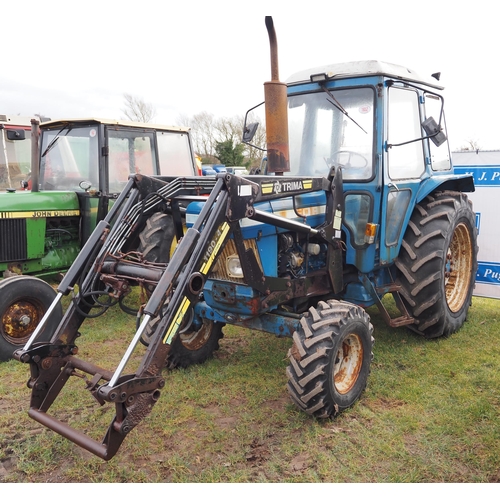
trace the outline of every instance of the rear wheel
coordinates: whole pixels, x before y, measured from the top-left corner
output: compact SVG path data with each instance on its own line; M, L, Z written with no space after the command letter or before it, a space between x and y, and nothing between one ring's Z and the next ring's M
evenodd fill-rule
M318 418L334 417L347 408L352 406L359 398L366 386L372 358L373 330L369 317L363 309L353 304L332 300L326 302L319 302L316 308L311 307L299 322L301 326L293 335L294 342L288 354L290 364L287 370L288 383L287 388L295 404L305 412Z
M475 225L475 217L469 200L464 193L446 191L434 193L417 205L405 234L400 254L396 262L399 273L398 282L402 286L401 294L410 314L416 319L416 324L409 327L415 332L427 338L433 338L450 335L460 328L465 320L471 302L477 268L477 231Z
M193 324L193 311L187 313L187 315L177 337L172 344L166 362L167 368L171 369L179 367L185 368L191 365L201 363L212 357L214 351L219 348L219 340L223 337L222 328L224 324L204 319L201 326ZM170 259L170 252L175 232L172 218L167 214L156 213L148 219L146 227L140 235L140 245L138 250L143 253L145 260L156 263L168 263ZM148 346L151 338L155 333L161 318L157 317L151 320L141 338L141 342Z
M0 282L0 361L6 361L12 358L14 351L23 347L29 339L56 296L55 290L46 282L38 278L30 276L19 276L6 279ZM36 341L44 342L49 341L55 327L62 318L62 307L60 303L53 312L50 320L38 337Z

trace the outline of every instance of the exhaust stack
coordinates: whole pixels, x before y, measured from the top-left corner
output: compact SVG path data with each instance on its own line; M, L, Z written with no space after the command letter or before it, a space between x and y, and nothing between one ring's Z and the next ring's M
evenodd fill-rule
M282 175L290 170L289 161L288 125L287 108L287 89L286 84L279 81L279 76L277 42L273 21L271 16L266 16L265 21L269 36L271 57L271 81L264 83L266 126L267 150L267 172Z
M40 122L35 119L31 119L31 185L32 183L31 192L39 192L39 181L40 163L39 152L40 144L39 146L40 134Z

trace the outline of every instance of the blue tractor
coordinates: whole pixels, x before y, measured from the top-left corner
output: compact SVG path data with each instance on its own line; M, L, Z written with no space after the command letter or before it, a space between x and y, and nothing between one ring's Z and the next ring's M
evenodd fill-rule
M447 141L441 89L436 80L423 78L407 68L374 61L334 65L301 72L283 83L278 80L276 35L271 17L266 20L271 46L272 80L265 84L267 161L259 175L235 175L225 171L214 176L178 177L133 175L106 218L98 226L57 289L58 295L26 345L14 353L15 358L30 365L31 417L107 461L115 455L127 434L150 412L166 383L164 368L184 367L206 361L219 346L224 325L231 324L294 339L289 351L288 390L297 407L318 418L334 417L357 401L366 386L372 358L373 327L365 308L376 305L389 326L405 326L426 338L448 336L461 327L470 306L477 264L477 235L475 217L465 192L474 190L472 176L454 174ZM144 301L137 310L123 309L139 317L133 338L117 367L101 367L79 358L76 343L81 323L124 301L134 286L141 288ZM115 405L115 415L102 441L98 443L47 412L72 375L86 379L85 386L98 403ZM78 291L57 327L49 318L63 296L72 293L77 284ZM141 365L131 373L126 371L131 355L144 348ZM382 298L392 296L399 312L391 317ZM257 125L247 124L242 139L250 144Z

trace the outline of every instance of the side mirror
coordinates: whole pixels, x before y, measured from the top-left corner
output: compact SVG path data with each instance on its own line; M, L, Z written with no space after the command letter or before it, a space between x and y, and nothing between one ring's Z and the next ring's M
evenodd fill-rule
M253 137L254 137L259 125L259 123L252 123L250 124L245 126L244 131L243 129L242 142L244 143L248 143L252 141Z
M447 139L446 135L443 133L441 127L437 124L432 116L425 120L422 124L422 126L428 137L432 140L434 144L438 147L445 143Z

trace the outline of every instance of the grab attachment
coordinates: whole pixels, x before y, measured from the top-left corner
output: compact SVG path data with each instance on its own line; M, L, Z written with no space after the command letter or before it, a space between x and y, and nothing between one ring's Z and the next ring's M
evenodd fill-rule
M76 346L64 346L44 345L33 349L29 355L25 355L22 360L31 364L32 397L28 416L102 459L109 460L116 454L126 436L151 410L158 399L165 382L162 377L137 378L132 376L122 378L119 384L112 388L105 385L98 386L99 382L108 380L113 376L110 372L75 357L77 350ZM87 387L100 405L115 402L115 415L102 442L98 442L47 413L49 409L70 377L75 374L76 370L92 375L92 379L87 381Z

